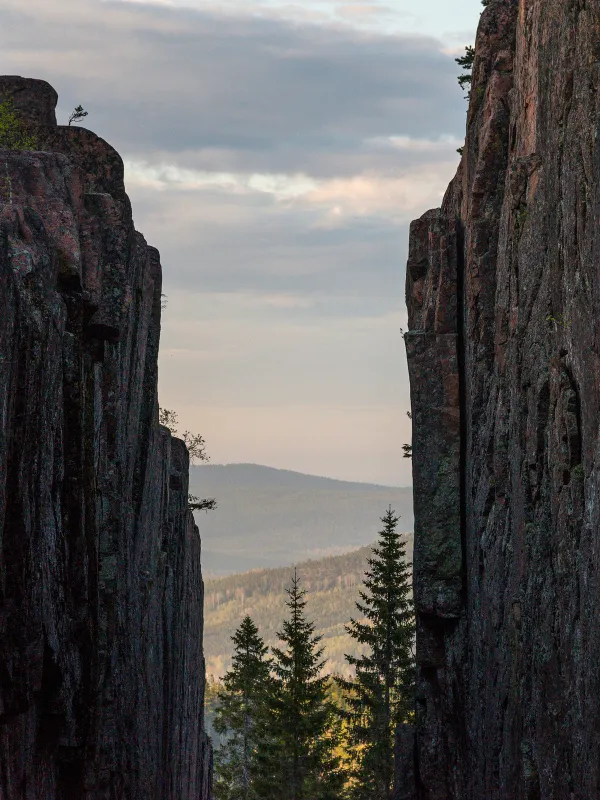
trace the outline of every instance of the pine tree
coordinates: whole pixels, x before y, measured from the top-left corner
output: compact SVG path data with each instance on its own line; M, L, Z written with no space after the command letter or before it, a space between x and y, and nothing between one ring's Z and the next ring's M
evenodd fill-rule
M412 719L414 684L414 613L411 592L410 564L405 562L405 544L396 530L399 519L390 508L381 520L384 524L365 575L364 590L360 592L361 601L355 605L365 621L352 620L346 628L350 636L366 647L366 653L359 657L345 656L348 663L355 668L355 680L339 679L349 709L346 714L357 765L354 777L353 797L357 800L391 800L394 796L394 745L397 726Z
M475 56L475 49L471 46L465 46L465 55L455 59L455 62L461 67L468 71L458 76L458 81L460 86L463 91L466 85L470 86L472 82L472 72Z
M264 707L270 676L270 665L266 658L267 650L256 626L250 617L246 616L232 638L235 647L230 670L225 674L215 714L214 728L217 732L227 736L226 742L215 754L216 779L214 796L219 800L257 800L261 797L256 790L257 754L265 735L264 722Z
M315 635L314 625L305 618L305 591L301 590L295 572L286 604L289 610L289 617L278 634L283 646L273 649L273 675L267 724L270 736L259 756L261 776L259 786L260 797L264 800L342 800L344 780L339 761L334 751L339 742L339 719L333 706L327 697L327 677L320 676L325 662L322 658L323 648L319 647L321 637Z

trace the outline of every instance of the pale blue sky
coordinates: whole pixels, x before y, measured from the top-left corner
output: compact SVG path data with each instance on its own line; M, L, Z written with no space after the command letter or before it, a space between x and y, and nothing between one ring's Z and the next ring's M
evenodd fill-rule
M408 385L404 347L398 328L406 326L404 279L409 221L438 204L459 160L455 149L463 143L466 109L452 53L473 41L481 7L479 0L364 1L189 0L185 3L84 0L2 0L0 7L0 71L46 79L59 91L59 122L80 102L89 112L85 125L113 144L123 156L136 226L161 253L168 305L163 318L159 385L161 405L178 411L182 427L203 433L213 463L252 462L344 479L402 485L410 483L410 462L402 458L401 444L410 440Z

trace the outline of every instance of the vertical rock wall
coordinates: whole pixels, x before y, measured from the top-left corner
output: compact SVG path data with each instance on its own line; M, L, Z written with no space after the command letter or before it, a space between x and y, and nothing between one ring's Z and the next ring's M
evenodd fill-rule
M413 402L415 522L415 595L418 622L417 775L420 800L589 800L600 797L600 626L596 609L600 592L600 440L597 422L600 416L600 241L599 234L600 192L600 4L585 0L492 0L483 13L478 32L464 156L441 208L413 224L407 279L410 331L406 338Z
M446 778L447 755L457 749L459 732L453 722L458 701L453 678L455 653L450 654L463 613L463 555L460 482L461 428L460 410L460 341L457 322L460 306L458 302L459 248L462 243L460 227L455 219L437 210L428 212L411 226L409 258L407 269L407 301L410 331L405 336L410 379L413 428L413 470L415 527L413 560L414 592L417 626L417 733L420 775L429 774L435 787L432 797L446 800L449 790ZM458 791L460 781L452 777L452 789Z
M0 77L0 96L11 97L37 131L40 152L0 152L0 800L209 800L212 752L203 727L204 661L202 648L203 600L199 535L187 506L188 458L186 447L158 425L157 364L160 327L161 268L158 254L134 228L119 156L104 140L81 128L55 127L56 92L44 82Z

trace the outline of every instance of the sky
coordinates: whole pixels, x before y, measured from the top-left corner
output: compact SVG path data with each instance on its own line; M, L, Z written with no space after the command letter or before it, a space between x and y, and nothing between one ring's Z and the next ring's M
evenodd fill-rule
M410 461L402 458L402 443L410 441L409 386L401 328L406 328L404 281L409 221L438 205L459 161L456 151L465 136L466 104L456 80L455 56L474 40L481 0L389 0L218 0L139 2L132 0L0 0L0 73L47 79L59 93L58 119L63 125L79 103L90 113L83 124L111 143L123 156L136 227L161 253L167 308L163 313L159 387L160 406L177 411L182 428L203 434L212 463L250 462L347 480L396 485L411 484Z

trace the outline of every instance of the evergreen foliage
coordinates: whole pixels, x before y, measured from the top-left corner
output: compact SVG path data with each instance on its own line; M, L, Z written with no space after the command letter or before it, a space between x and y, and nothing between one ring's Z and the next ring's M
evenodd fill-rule
M12 150L31 150L35 149L37 145L37 141L36 137L27 131L25 123L20 118L18 113L14 108L14 104L11 98L0 103L0 148Z
M340 723L333 705L328 699L327 677L320 676L325 663L322 659L323 649L319 647L321 637L315 635L314 625L305 618L305 592L299 588L299 580L295 572L288 596L289 617L278 634L283 647L272 649L273 659L268 708L266 719L269 739L259 753L260 770L259 795L264 800L342 800L345 781L335 749L339 745Z
M475 50L473 46L467 46L465 49L465 55L455 59L455 62L466 71L466 72L458 76L458 82L462 90L464 90L466 86L470 86L472 81L472 69L474 64Z
M218 694L214 725L216 731L223 736L223 744L215 753L216 780L214 789L216 800L258 800L262 796L256 792L257 762L257 750L263 745L264 733L264 705L270 679L269 672L269 662L266 656L268 650L259 634L258 629L250 617L246 616L232 638L235 646L231 668L224 677L222 687Z
M361 601L355 605L364 621L352 619L347 629L351 637L366 647L367 653L361 657L347 656L348 663L356 669L355 680L339 679L348 707L345 715L349 725L350 738L355 750L357 765L353 778L352 797L356 800L392 800L398 787L395 787L394 745L397 726L413 719L414 671L414 611L411 594L411 565L405 561L405 544L396 528L399 519L390 508L381 519L384 525L368 565L364 583L365 591L360 592Z
M217 508L217 503L215 498L209 498L201 499L194 495L188 493L188 507L190 511L209 510L213 510Z
M470 86L472 82L472 71L474 63L475 53L475 48L472 46L465 46L465 55L455 59L456 63L461 67L468 71L457 77L461 89L465 90L465 86ZM493 0L481 0L482 6L487 7ZM469 92L465 97L469 98Z
M205 581L204 609L204 644L208 673L218 677L223 675L231 663L231 636L245 614L249 614L258 626L267 646L278 646L277 631L281 628L282 610L285 606L290 579L290 568L258 570ZM366 567L366 560L371 554L371 547L366 547L349 553L300 563L298 567L315 631L323 636L321 644L324 648L325 672L348 676L354 673L344 659L344 653L359 654L362 649L346 634L345 625L353 614Z
M70 116L68 122L68 126L71 126L72 123L80 120L88 115L88 112L84 110L82 106L78 105L73 111Z

